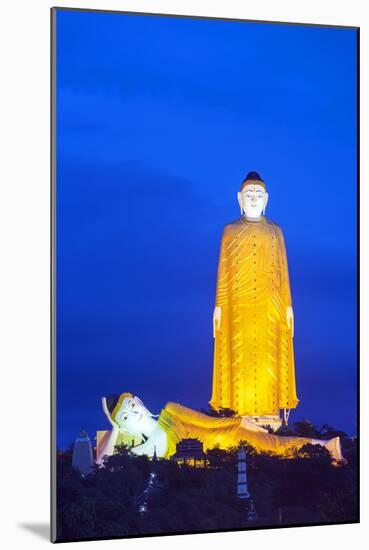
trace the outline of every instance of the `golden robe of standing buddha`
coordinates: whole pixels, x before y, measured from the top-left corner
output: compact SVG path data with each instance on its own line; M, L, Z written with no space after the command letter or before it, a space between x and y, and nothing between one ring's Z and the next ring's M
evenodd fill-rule
M240 415L253 417L268 416L279 417L281 409L288 410L297 406L298 400L296 396L293 339L293 326L292 305L285 243L281 227L263 216L268 198L264 181L256 172L251 172L243 182L239 195L241 214L239 219L225 226L221 241L217 280L215 312L213 386L210 404L214 409L231 408Z

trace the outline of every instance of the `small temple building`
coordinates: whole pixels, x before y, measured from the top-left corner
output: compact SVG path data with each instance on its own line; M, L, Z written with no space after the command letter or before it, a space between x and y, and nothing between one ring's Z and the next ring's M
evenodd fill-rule
M203 443L199 439L191 438L183 439L176 445L176 451L174 455L172 455L171 460L175 461L178 465L182 465L191 466L197 468L202 468L207 467L209 461L203 449Z

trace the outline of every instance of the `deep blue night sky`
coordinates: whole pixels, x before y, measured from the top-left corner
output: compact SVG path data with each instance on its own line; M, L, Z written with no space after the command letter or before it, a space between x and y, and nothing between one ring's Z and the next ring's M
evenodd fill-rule
M290 421L307 418L319 424L327 422L354 435L356 428L356 30L345 29L57 10L57 438L59 447L66 447L83 427L93 438L95 430L109 427L99 404L103 395L131 390L156 414L170 399L195 408L206 407L211 393L213 340L212 323L218 255L222 227L239 216L236 194L246 172L257 169L265 180L270 194L267 216L282 226L286 239L295 316L295 348L297 387L300 402Z

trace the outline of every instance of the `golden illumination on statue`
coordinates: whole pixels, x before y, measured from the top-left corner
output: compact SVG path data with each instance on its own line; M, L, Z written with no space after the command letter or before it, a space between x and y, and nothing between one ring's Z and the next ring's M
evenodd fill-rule
M103 464L105 456L111 456L119 445L123 443L129 446L132 453L138 455L156 456L169 459L176 451L176 446L182 439L195 438L202 442L205 451L218 446L224 449L239 445L242 441L250 444L259 452L266 452L289 458L293 458L295 452L307 444L320 445L326 448L337 463L343 459L341 451L340 440L338 436L329 440L321 440L304 437L288 436L280 436L270 433L264 428L245 418L239 417L226 418L209 416L174 402L168 402L159 415L153 415L139 398L128 392L102 399L103 410L113 429L97 431L97 439L96 460L97 464Z
M297 407L298 401L296 393L293 342L294 322L286 250L282 229L264 216L269 196L264 182L257 172L250 172L242 183L238 196L241 213L240 218L224 227L221 243L217 277L216 300L213 318L214 344L213 385L210 404L214 409L229 408L236 411L238 415L249 417L258 422L278 426L281 408L287 422L290 409Z

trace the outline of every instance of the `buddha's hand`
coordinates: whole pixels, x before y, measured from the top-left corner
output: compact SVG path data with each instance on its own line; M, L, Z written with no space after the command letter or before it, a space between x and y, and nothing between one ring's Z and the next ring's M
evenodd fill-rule
M104 396L102 399L102 407L105 414L108 420L112 426L115 431L119 431L120 427L118 423L112 418L107 406L106 398Z
M294 337L294 318L293 309L291 306L287 306L286 313L287 324L292 333L292 337Z
M213 336L215 339L216 333L220 328L221 318L221 306L217 306L214 308L213 317Z

